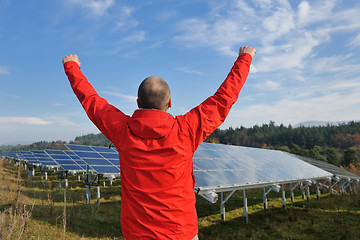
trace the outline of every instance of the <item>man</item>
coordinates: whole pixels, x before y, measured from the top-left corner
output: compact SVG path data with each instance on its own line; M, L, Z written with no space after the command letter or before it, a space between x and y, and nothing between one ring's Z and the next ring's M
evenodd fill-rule
M214 95L184 115L174 117L166 113L172 104L169 87L165 81L159 77L148 77L139 86L137 103L139 108L130 116L126 115L99 96L80 70L80 63L77 55L69 55L63 58L64 68L72 88L90 119L98 128L115 146L119 153L121 176L122 197L121 202L121 222L123 235L127 240L136 239L197 239L198 228L194 189L195 181L192 158L197 147L216 129L222 124L235 101L247 77L252 59L256 52L254 48L246 46L240 48L238 57L226 79Z

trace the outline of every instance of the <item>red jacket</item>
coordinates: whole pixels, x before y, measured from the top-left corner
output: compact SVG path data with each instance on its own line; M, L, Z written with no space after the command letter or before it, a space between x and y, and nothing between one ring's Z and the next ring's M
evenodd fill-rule
M119 153L120 162L122 195L121 202L121 222L123 235L127 240L136 239L192 239L198 232L197 216L195 206L193 164L192 159L194 151L211 133L223 123L230 109L237 99L239 93L247 77L252 59L250 54L242 54L238 58L226 79L214 95L184 115L174 117L163 111L148 109L137 109L131 117L126 115L99 96L81 72L79 67L74 61L67 62L64 67L72 88L90 119L109 140L113 142Z

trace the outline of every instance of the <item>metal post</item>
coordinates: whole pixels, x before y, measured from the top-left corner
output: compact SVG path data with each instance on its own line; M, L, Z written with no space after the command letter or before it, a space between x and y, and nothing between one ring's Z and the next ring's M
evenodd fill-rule
M294 196L293 187L293 183L291 183L291 191L290 195L291 199L291 202L294 202Z
M45 172L45 181L49 180L48 179L48 175L46 170Z
M331 196L333 193L333 189L332 180L330 180L330 184L329 188L330 190L329 189Z
M305 199L305 195L304 186L303 187L304 183L302 182L300 186L302 194L302 199Z
M248 211L247 200L246 191L245 189L243 190L244 202L243 215L245 225L246 224L248 224Z
M100 205L100 186L97 186L97 204Z
M78 176L78 182L81 182L81 178L79 173Z
M225 209L223 196L223 192L221 192L221 200L220 207L221 219L224 220L225 220Z
M42 183L43 181L43 168L44 167L40 166L40 177Z
M59 188L61 191L62 187L62 178L59 178Z
M306 187L306 193L307 201L309 204L310 198L310 187L308 184Z
M105 183L106 178L104 176L103 178L103 185L105 188L106 185L106 181Z
M91 195L90 190L90 186L88 185L86 185L86 195L87 203L90 204Z
M267 202L266 191L266 187L264 187L264 191L263 200L264 208L266 211L267 207Z
M69 179L65 178L65 188L68 188L68 180Z
M285 193L284 184L282 184L282 201L283 209L286 210L286 200Z
M321 195L320 190L320 188L319 181L316 181L316 185L317 189L316 188L317 199L320 199L320 193Z
M35 167L33 167L32 171L32 175L34 178L35 174Z

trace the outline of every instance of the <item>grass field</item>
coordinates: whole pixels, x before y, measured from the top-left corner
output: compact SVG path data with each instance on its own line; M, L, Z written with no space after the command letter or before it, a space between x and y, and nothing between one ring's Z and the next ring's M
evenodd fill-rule
M39 172L32 178L28 178L27 171L20 169L12 163L0 160L0 239L122 239L120 221L120 191L119 180L115 181L113 187L101 187L101 206L97 205L95 197L96 189L92 189L92 198L91 205L86 204L85 189L84 182L77 182L77 177L69 175L69 186L67 190L59 188L59 183L56 172L49 172L48 181L44 182L40 181ZM197 197L197 209L199 221L199 236L200 240L209 239L353 239L360 239L360 194L331 195L323 191L319 201L313 191L310 202L303 200L299 192L295 193L295 201L291 203L289 197L286 211L282 209L281 194L272 192L268 195L268 209L264 211L262 200L263 189L248 190L249 225L243 224L242 213L243 202L242 191L235 193L225 205L226 209L226 220L222 222L218 203L212 204L201 197Z

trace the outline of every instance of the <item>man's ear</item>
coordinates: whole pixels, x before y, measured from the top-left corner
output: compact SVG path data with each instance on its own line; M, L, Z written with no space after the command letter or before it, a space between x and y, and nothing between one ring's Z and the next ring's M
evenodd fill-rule
M137 105L140 110L141 106L139 99L137 99Z
M172 98L169 99L168 107L171 108L172 106Z

